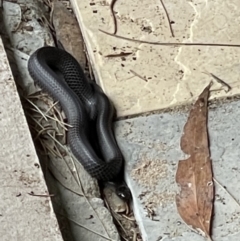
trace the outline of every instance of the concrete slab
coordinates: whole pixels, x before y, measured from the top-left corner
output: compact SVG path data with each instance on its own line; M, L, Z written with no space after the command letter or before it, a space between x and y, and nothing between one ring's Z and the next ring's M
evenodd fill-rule
M175 203L175 196L178 189L175 181L175 177L178 160L184 159L184 155L180 148L180 140L183 128L189 114L185 112L179 113L176 112L151 115L147 117L140 117L117 122L116 127L116 132L117 138L127 163L126 170L126 180L132 191L133 195L133 203L135 215L141 230L144 241L168 241L172 240L185 241L189 240L204 241L204 238L190 230L183 222L178 214ZM225 104L210 110L209 117L209 131L211 147L211 155L213 163L214 178L222 185L215 183L216 189L214 208L213 235L213 240L224 241L230 241L239 240L240 236L240 216L239 218L240 207L239 203L240 197L240 177L239 173L240 167L240 155L239 151L240 145L240 129L238 128L240 115L240 101L232 103ZM237 202L228 194L230 193L237 201Z
M206 85L213 79L203 72L211 72L232 86L232 91L227 93L223 90L214 93L212 98L233 95L240 93L239 78L238 70L240 49L236 48L222 47L190 46L182 47L160 46L131 42L106 35L98 30L102 29L113 34L114 26L110 8L112 0L102 1L91 1L71 0L72 4L80 25L95 73L95 77L107 94L113 101L118 111L118 116L126 116L188 103L198 96ZM240 4L239 0L219 1L210 0L206 1L190 0L192 1L176 0L162 1L169 15L174 35L172 37L164 8L160 0L122 1L115 1L114 10L117 21L117 34L128 38L155 42L180 43L210 43L239 44L240 37L238 11ZM125 57L105 57L109 55L119 54L122 52L131 54ZM215 81L213 88L218 90L221 85Z
M17 91L8 62L1 38L0 38L0 94L2 98L0 105L0 144L1 148L0 157L0 171L1 175L0 180L0 232L1 240L6 241L25 240L23 241L37 240L49 240L61 241L62 237L59 228L56 217L54 213L48 191L35 150Z

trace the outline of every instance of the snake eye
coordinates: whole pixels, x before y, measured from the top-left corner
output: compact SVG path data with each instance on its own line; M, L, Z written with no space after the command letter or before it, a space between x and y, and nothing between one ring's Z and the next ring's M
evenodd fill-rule
M119 186L117 188L116 193L119 197L125 201L129 201L131 198L131 193L128 187L124 185Z

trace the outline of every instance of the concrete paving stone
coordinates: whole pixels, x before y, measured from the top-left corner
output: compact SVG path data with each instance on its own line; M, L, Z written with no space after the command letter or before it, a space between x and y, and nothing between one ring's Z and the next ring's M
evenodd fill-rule
M240 48L195 46L174 47L150 45L131 42L107 35L99 31L99 29L112 33L114 28L110 7L112 0L102 1L93 1L71 0L76 15L82 31L96 78L106 93L113 101L118 111L118 116L126 116L188 103L195 99L202 91L204 86L214 79L202 72L211 72L232 86L232 90L228 93L218 89L222 86L215 81L213 88L220 90L213 93L212 98L233 95L240 93L239 78L239 60ZM193 0L189 1L181 0L173 0L163 1L168 12L175 37L172 37L164 8L159 0L133 0L125 1L117 0L114 9L117 20L118 29L117 34L129 38L148 41L174 43L212 43L239 44L240 34L240 20L238 12L240 5L239 0L221 1L210 0L206 1ZM133 53L123 58L108 58L107 55L120 53L127 52ZM137 73L140 77L132 72Z
M29 195L32 193L38 195L48 195L48 191L36 153L21 104L8 62L1 38L0 39L0 93L2 100L0 104L0 144L1 148L0 157L0 223L0 236L2 241L9 241L22 240L26 241L38 240L53 240L58 241L62 240L61 234L56 217L53 210L51 200L49 196L43 197Z
M152 115L145 117L139 117L116 122L116 136L127 163L126 168L126 181L132 191L134 212L142 233L144 241L169 241L173 240L182 241L204 241L205 239L191 230L182 220L178 214L175 202L175 196L178 191L177 185L175 182L175 177L178 161L186 158L180 148L180 138L189 113L185 112L177 112L173 113L165 113ZM230 241L239 240L240 236L240 208L239 204L240 196L240 161L240 130L239 126L240 112L240 101L231 103L223 104L210 110L208 126L209 130L211 155L213 167L214 177L221 185L215 183L216 192L214 206L213 235L213 240L224 241ZM229 195L229 193L234 197L236 201Z

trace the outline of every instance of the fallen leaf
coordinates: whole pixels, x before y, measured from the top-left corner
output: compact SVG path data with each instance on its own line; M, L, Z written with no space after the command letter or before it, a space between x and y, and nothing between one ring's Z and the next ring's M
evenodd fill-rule
M176 183L181 187L180 193L176 195L176 202L178 211L181 217L187 225L191 226L195 230L210 239L212 211L213 207L214 187L212 173L212 167L211 163L208 138L207 123L208 110L207 105L208 101L209 91L211 84L209 84L199 97L190 113L188 120L184 127L184 133L181 139L181 147L182 151L190 156L188 159L179 161L176 176Z

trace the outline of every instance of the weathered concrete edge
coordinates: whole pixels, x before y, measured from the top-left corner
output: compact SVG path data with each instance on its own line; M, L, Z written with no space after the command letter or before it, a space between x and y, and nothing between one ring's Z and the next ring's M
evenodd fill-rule
M0 208L0 230L1 240L18 240L31 241L33 236L35 240L63 240L53 208L50 197L47 196L48 191L31 136L21 103L2 41L0 37L0 94L2 98L0 105L0 132L2 137L0 141L1 148L0 159L0 181L1 185ZM34 196L34 194L39 195L47 195L43 197Z

